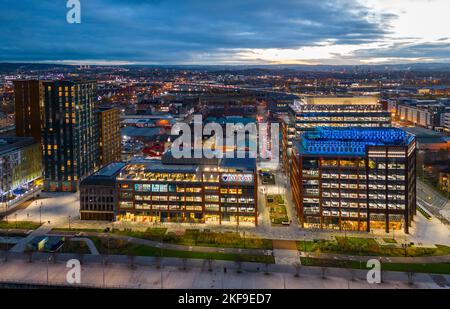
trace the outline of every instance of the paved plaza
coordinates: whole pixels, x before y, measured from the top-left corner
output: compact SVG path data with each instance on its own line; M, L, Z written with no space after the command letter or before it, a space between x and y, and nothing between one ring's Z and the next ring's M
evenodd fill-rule
M127 264L123 257L123 262L112 262L105 266L100 263L90 262L83 263L81 274L81 285L92 287L129 288L159 289L163 288L194 289L324 289L332 288L345 289L367 289L394 288L398 289L417 288L423 289L432 288L450 288L450 276L417 274L412 279L412 285L406 273L389 272L383 273L383 284L369 284L366 279L367 272L358 270L352 271L334 268L327 268L324 273L322 268L310 267L302 267L298 277L294 276L295 270L292 266L282 265L271 266L267 273L263 266L257 268L253 265L244 265L241 273L237 272L235 266L229 262L214 261L210 272L204 261L194 260L189 262L184 271L180 260L172 259L165 262L161 268L157 268L150 258L137 260L133 267ZM66 275L69 270L66 266L65 259L58 259L57 263L41 261L30 263L22 259L10 259L6 262L0 263L0 282L17 282L35 284L66 285Z

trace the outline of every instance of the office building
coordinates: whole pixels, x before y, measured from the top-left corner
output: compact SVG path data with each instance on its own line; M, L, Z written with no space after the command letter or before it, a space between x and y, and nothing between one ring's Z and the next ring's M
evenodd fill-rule
M291 155L293 142L300 137L301 133L309 130L313 130L318 127L391 127L391 115L383 104L378 101L377 97L369 96L362 96L360 97L306 97L300 100L296 100L290 107L290 114L283 119L282 128L282 148L281 146L284 170L289 171L289 167L291 163Z
M125 165L125 163L119 162L115 162L106 166L83 180L80 184L80 216L81 220L115 221L117 214L116 206L118 202L117 196L116 183L115 179L118 174Z
M291 174L290 178L293 198L302 228L314 228L367 231L384 228L386 232L402 228L407 234L416 210L416 144L414 136L400 129L394 128L329 128L319 128L303 133L293 149Z
M32 137L39 143L41 143L41 129L43 106L43 93L42 82L38 80L16 80L14 83L15 109L15 118L16 136L21 137Z
M295 119L295 126L298 134L304 131L310 130L319 127L347 127L351 126L362 127L389 127L391 124L391 115L378 101L378 97L307 97L301 100L296 100L291 106L291 113Z
M98 126L99 130L98 134L99 138L99 162L101 166L105 166L113 162L121 160L121 142L120 119L120 110L117 108L102 107L98 109Z
M44 189L48 191L68 191L73 192L77 190L79 181L90 174L97 168L98 154L98 131L97 116L94 110L94 105L96 101L96 83L88 81L62 81L44 82L44 104L42 136L44 167Z
M0 139L0 191L1 211L5 210L16 205L24 199L31 196L41 189L42 185L42 174L41 153L39 144L32 137L4 137Z
M257 188L256 165L255 159L222 159L215 162L209 161L207 165L197 164L192 161L181 164L176 164L159 160L140 160L131 162L110 175L110 180L102 182L102 186L95 181L102 175L94 175L83 181L81 186L82 216L86 219L100 218L100 212L107 212L99 208L103 206L94 197L106 194L109 201L117 195L117 202L114 209L115 219L119 221L152 222L187 222L221 224L238 225L257 225ZM97 215L90 217L84 214L88 212L97 211ZM102 190L102 194L97 190ZM112 213L109 208L108 213Z
M450 111L450 99L422 100L407 98L397 101L390 102L392 112L398 120L406 122L429 129L445 129L445 114Z

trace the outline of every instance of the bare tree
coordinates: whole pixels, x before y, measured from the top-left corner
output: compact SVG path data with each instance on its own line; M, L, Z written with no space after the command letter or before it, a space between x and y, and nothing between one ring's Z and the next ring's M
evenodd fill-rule
M107 255L103 255L102 259L103 263L105 266L109 264L109 255L105 254Z
M294 271L295 269L294 277L298 278L300 275L300 271L302 266L300 262L295 262L294 264L293 262Z
M51 255L51 259L54 265L55 264L57 263L57 252L52 252Z
M77 258L80 263L81 266L84 262L84 254L80 252L77 254Z
M135 259L135 255L128 255L129 266L131 269L135 269L136 268Z
M33 250L29 247L28 246L25 250L25 254L27 258L27 262L29 263L33 263Z
M410 286L414 285L414 278L416 274L414 274L416 273L412 271L408 271L407 274L408 279L408 283Z
M243 264L242 257L239 255L238 254L235 258L236 270L237 273L242 273L242 262Z
M380 283L386 283L385 276L385 269L384 271L381 267L380 274Z
M348 267L348 269L350 276L350 281L356 281L355 274L355 269L350 267L349 269Z
M187 266L188 260L187 258L183 258L182 261L182 268L185 272L187 270Z
M265 275L269 275L270 274L269 269L269 265L271 265L267 262L265 262Z
M321 275L322 277L320 278L324 279L327 279L326 275L327 269L327 268L322 266L321 269Z
M159 256L155 256L154 261L155 259L155 264L157 269L160 269L161 267L161 257Z
M211 257L209 258L208 259L208 271L212 272L211 271L213 270L213 261Z

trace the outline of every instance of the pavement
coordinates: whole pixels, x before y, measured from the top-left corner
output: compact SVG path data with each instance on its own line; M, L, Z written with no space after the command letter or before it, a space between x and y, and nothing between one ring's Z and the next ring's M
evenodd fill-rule
M437 275L415 274L410 281L407 274L399 272L383 272L383 282L379 284L369 284L366 279L367 270L351 270L335 268L299 267L299 277L294 276L297 269L292 266L284 265L273 265L267 266L256 263L244 263L240 266L241 272L237 272L237 266L234 262L220 261L215 261L210 265L202 260L189 260L187 264L182 259L168 258L156 263L155 259L150 257L140 257L133 260L123 256L109 256L107 267L102 261L103 256L84 256L81 271L81 286L92 287L119 288L172 289L279 289L326 289L330 288L345 289L373 289L386 288L407 289L411 288L422 289L450 288L450 275ZM68 254L60 254L55 261L48 262L50 255L42 254L35 254L33 262L29 264L27 255L10 255L7 262L0 262L0 283L22 283L52 285L67 285L66 276L69 270L66 266L66 261L77 256Z
M10 250L12 252L24 252L26 249L26 245L30 242L36 237L46 235L51 231L52 227L50 224L47 223L42 225L16 243Z
M29 203L27 207L19 207L17 211L12 215L17 216L18 221L50 222L52 224L64 224L69 222L69 215L71 220L76 220L80 218L79 209L79 192L75 193L57 192L53 193L47 192L41 192L40 197Z

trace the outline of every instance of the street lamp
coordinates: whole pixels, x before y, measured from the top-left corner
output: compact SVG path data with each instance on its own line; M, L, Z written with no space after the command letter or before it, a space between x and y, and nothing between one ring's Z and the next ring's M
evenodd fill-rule
M51 255L48 255L46 259L46 277L47 287L49 284L49 262L51 258Z
M42 225L42 206L43 204L42 201L39 207L39 211L40 221L40 225Z
M71 228L70 221L71 217L69 214L68 218L69 230L71 230Z
M160 277L161 285L161 289L163 289L163 235L161 232L161 242L160 244L161 248L160 246L161 250L160 252L161 260L160 258L161 263L160 268Z

